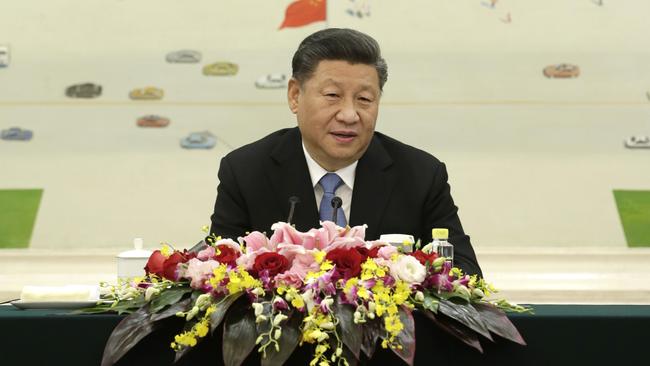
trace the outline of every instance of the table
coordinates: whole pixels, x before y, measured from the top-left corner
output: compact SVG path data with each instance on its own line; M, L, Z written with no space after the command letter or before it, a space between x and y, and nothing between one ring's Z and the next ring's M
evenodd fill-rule
M440 331L425 319L416 315L417 348L415 365L605 365L634 363L646 364L650 323L650 305L533 305L535 315L511 313L510 317L528 343L526 348L496 337L496 343L481 339L485 354L480 354ZM104 345L112 330L123 317L115 314L76 315L63 310L19 310L4 304L0 309L0 365L100 365ZM172 365L173 353L168 346L176 331L169 329L152 334L117 365ZM222 365L218 337L206 340L177 365ZM389 350L379 350L369 365L400 365L399 361ZM258 364L253 355L246 363ZM300 364L293 360L289 365Z

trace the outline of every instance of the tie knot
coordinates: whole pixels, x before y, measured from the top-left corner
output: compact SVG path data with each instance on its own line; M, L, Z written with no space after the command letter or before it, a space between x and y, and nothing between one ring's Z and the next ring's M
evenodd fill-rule
M333 173L327 173L319 180L319 184L324 188L325 193L333 194L336 190L343 182L341 178L337 174Z

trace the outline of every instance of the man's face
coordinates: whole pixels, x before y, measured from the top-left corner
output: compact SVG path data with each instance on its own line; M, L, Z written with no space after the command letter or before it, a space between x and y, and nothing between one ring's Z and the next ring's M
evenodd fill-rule
M359 159L367 149L373 135L377 118L380 95L379 80L377 72L373 66L364 64L351 64L346 61L322 60L318 65L312 76L301 85L293 78L289 81L288 98L290 109L296 116L304 144L311 157L320 165L328 171L334 171L344 167Z

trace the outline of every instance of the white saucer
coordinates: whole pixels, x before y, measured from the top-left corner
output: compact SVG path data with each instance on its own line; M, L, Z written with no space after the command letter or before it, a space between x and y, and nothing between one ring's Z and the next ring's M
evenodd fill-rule
M11 302L11 306L12 305L20 309L77 309L94 306L99 302L99 300L85 301L27 301L18 300Z

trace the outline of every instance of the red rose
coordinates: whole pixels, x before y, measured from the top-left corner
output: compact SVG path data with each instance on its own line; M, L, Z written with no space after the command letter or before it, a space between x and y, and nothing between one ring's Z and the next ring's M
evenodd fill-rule
M221 263L232 265L234 266L236 264L236 260L241 254L230 246L223 244L217 246L217 249L220 253L214 257L215 260Z
M287 258L277 253L273 252L266 252L256 256L255 261L253 265L253 269L257 274L264 270L267 270L270 277L274 277L274 276L287 270L289 266L289 262Z
M429 254L426 253L420 250L416 251L410 254L417 259L421 264L426 265L427 261L432 266L433 262L437 257L437 253L433 252Z
M364 260L364 256L357 250L353 248L349 249L338 248L330 251L326 254L326 259L331 261L335 266L336 271L339 276L346 279L359 275L361 271L361 265Z
M146 274L154 274L162 277L163 269L163 264L166 259L164 255L162 254L160 250L155 250L151 255L145 267L144 267Z
M145 267L145 272L148 274L152 274L172 280L176 280L176 268L179 263L184 263L196 257L196 253L190 253L185 250L183 252L175 251L168 257L165 257L160 250L156 250L151 255Z
M183 253L176 251L169 256L165 261L163 265L162 277L173 281L177 280L176 270L179 263L186 263L190 259L183 254Z

